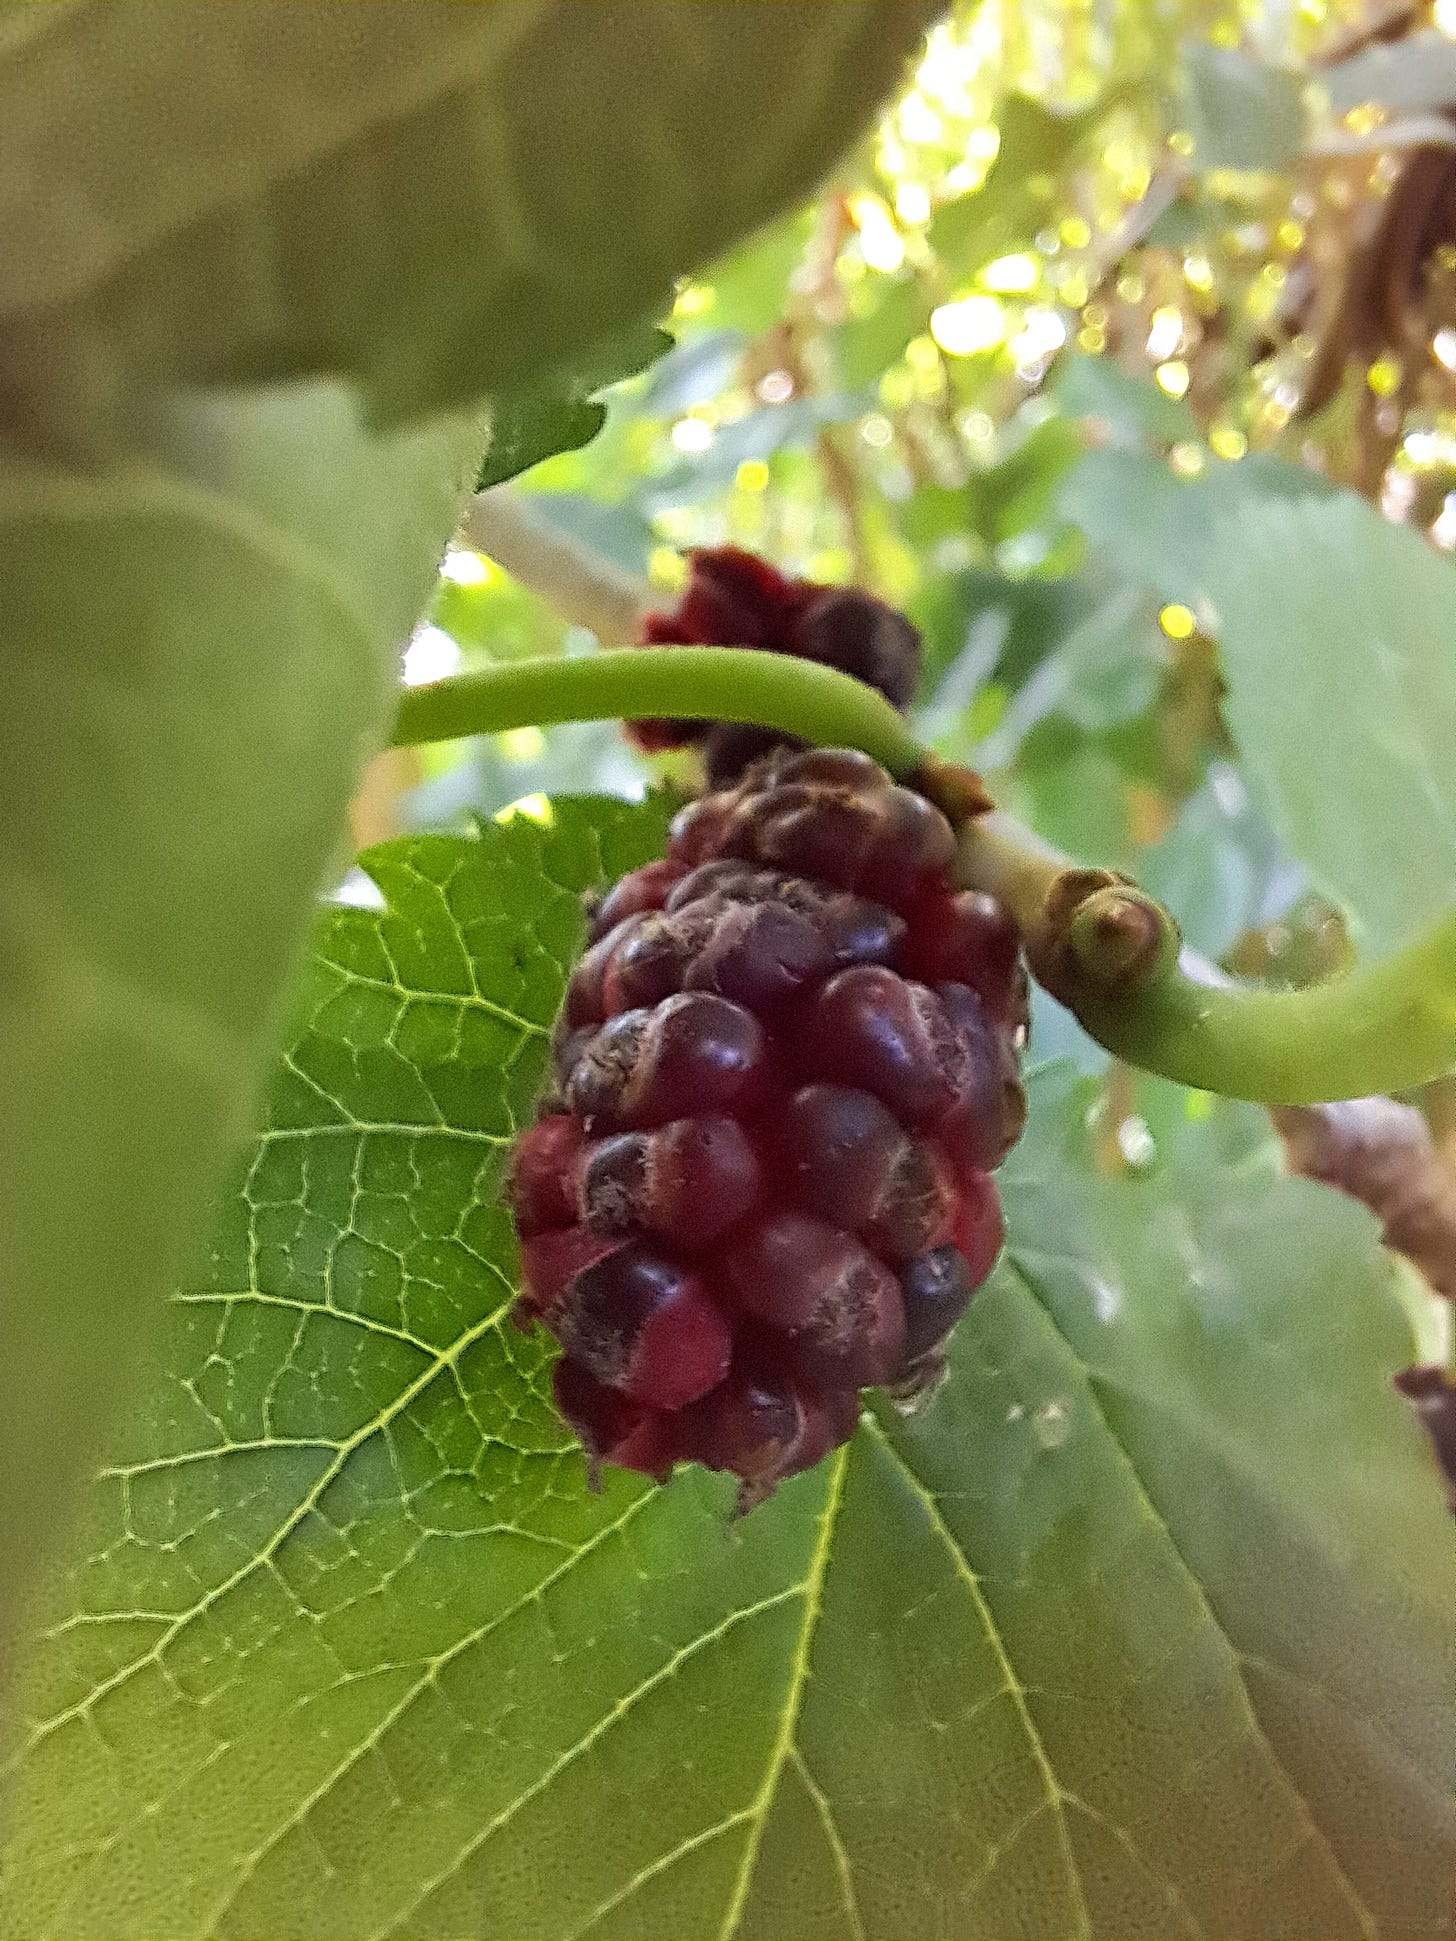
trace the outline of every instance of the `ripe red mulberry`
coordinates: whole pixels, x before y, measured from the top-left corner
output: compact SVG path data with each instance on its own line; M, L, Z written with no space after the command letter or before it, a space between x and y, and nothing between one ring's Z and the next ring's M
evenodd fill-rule
M918 682L922 655L921 635L901 613L877 598L856 588L838 588L785 576L767 562L734 546L690 551L689 581L674 610L649 614L643 628L642 645L717 645L779 652L837 668L881 692L897 709L908 707ZM629 735L644 751L699 745L710 784L717 788L735 782L750 764L777 747L802 745L770 730L723 722L655 719L627 723Z
M934 1387L947 1337L994 1264L1003 1234L992 1170L1018 1136L1025 1112L1017 1065L1026 1027L1026 989L1012 925L997 903L951 888L952 831L939 811L851 751L778 751L755 764L736 787L696 801L676 821L667 858L625 877L595 909L591 940L566 993L555 1045L557 1099L517 1145L509 1194L523 1253L521 1318L542 1321L562 1345L554 1393L591 1458L664 1478L679 1460L737 1473L748 1506L851 1435L865 1386L909 1396Z

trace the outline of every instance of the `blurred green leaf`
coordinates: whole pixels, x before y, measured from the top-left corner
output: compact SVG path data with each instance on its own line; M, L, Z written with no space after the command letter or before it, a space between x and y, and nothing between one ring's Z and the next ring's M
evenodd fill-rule
M986 646L977 653L980 680L994 672L1011 687L1019 686L1080 622L1096 593L1081 576L1053 579L1017 577L983 569L969 569L926 582L910 609L926 637L926 690L939 703L937 688L963 654L973 630L986 628Z
M405 807L405 827L421 830L457 828L494 815L525 798L588 789L629 801L640 799L648 773L647 763L628 746L617 722L562 723L547 734L520 733L475 738L465 756L443 773L428 779L410 794Z
M1157 591L1164 599L1191 602L1197 591L1200 554L1206 535L1206 494L1195 490L1196 482L1178 479L1161 460L1137 453L1104 448L1089 450L1064 482L1060 500L1064 514L1082 529L1094 546L1108 551L1123 571Z
M1277 1138L1266 1110L1198 1091L1138 1070L1129 1075L1139 1128L1145 1128L1151 1148L1140 1151L1143 1141L1135 1135L1129 1147L1143 1176L1171 1171L1180 1181L1196 1183L1200 1176L1247 1171L1267 1177L1282 1167Z
M194 1248L226 1157L249 1131L258 1072L272 1051L280 1001L321 884L339 856L360 754L384 739L396 689L399 645L424 601L481 442L478 422L442 422L428 433L371 437L346 387L323 383L134 412L140 451L99 473L36 467L0 450L0 552L5 590L7 691L0 717L0 809L6 887L0 913L0 1227L0 1316L7 1346L0 1368L0 1545L6 1558L0 1625L86 1467L151 1328L157 1302Z
M464 585L441 575L428 614L429 621L451 635L463 648L499 661L558 650L565 630L544 605L503 574L492 574L484 583Z
M710 293L709 315L716 326L740 330L750 339L767 330L781 319L788 280L800 261L811 234L814 218L812 209L801 209L783 217L704 268L701 279Z
M1060 481L1082 455L1083 443L1077 427L1064 416L1055 415L1044 418L1018 437L1009 452L993 466L972 473L966 494L971 526L990 546L1020 534L1041 522L1055 504Z
M1282 839L1327 892L1350 909L1368 947L1391 948L1452 903L1456 874L1456 685L1453 678L1452 615L1456 608L1456 567L1412 531L1392 525L1354 494L1342 493L1313 501L1276 503L1257 499L1228 508L1213 526L1207 564L1228 690L1225 708L1249 781Z
M974 751L976 765L994 770L1010 764L1034 726L1056 715L1090 736L1143 714L1154 700L1165 658L1164 645L1142 588L1126 584L1103 590L1094 605L1052 643L1038 665L1015 688L1000 723Z
M1049 842L1088 865L1130 871L1135 859L1135 842L1130 822L1123 764L1114 752L1086 735L1063 716L1051 713L1036 721L1019 743L1015 768L997 780L997 800L1029 823Z
M934 8L798 1L759 11L752 32L718 5L387 7L59 6L0 24L0 518L8 648L14 670L0 722L7 894L0 917L0 1108L24 1133L0 1157L8 1333L0 1419L6 1425L0 1530L10 1596L82 1462L156 1296L179 1272L225 1152L246 1134L253 1086L312 897L341 846L347 800L362 761L385 735L401 637L409 631L458 513L461 467L487 440L441 414L490 391L497 400L497 451L487 477L587 433L600 417L575 393L602 375L596 349L668 296L674 277L803 193L853 138L897 75ZM419 438L369 436L418 415L441 427ZM587 379L532 391L542 376L587 359ZM739 100L756 108L752 142L742 140Z
M643 410L660 415L671 415L711 400L732 384L749 340L740 329L715 329L679 342L657 362L643 396Z
M868 305L835 329L834 338L841 380L850 390L875 386L885 371L901 357L908 341L926 330L935 297L927 280L909 271L893 277L877 276L867 286Z
M531 508L555 528L624 571L645 576L650 554L655 542L653 530L640 505L630 498L612 504L583 493L531 492Z
M811 188L890 89L936 8L926 1L793 1L756 10L747 34L739 11L698 0L638 0L583 9L564 0L509 7L219 7L188 2L183 8L75 6L0 44L0 311L7 350L7 401L137 378L236 383L327 369L357 377L380 419L420 413L484 394L514 395L668 300L673 281ZM754 103L753 139L743 139L742 102Z
M719 490L733 480L741 463L752 460L766 461L785 451L810 447L824 427L855 419L868 407L868 399L840 394L831 396L807 396L756 409L719 427L704 450L680 459L639 488L639 501L649 511L688 504Z
M500 394L491 402L489 443L475 482L477 491L508 480L548 457L584 446L599 433L607 418L606 406L598 401L598 393L611 384L642 372L672 350L674 340L663 330L636 327L568 373L549 375L528 389Z
M1217 763L1202 786L1182 804L1172 828L1138 857L1135 873L1141 885L1176 913L1181 933L1190 947L1212 961L1220 959L1243 931L1272 920L1293 902L1305 886L1305 872L1287 859L1261 810L1252 802L1236 771L1228 763Z
M369 859L386 907L327 913L261 1140L223 1208L211 1259L172 1306L150 1402L98 1483L85 1541L26 1670L0 1923L5 1933L809 1934L1425 1934L1440 1921L1451 1857L1449 1689L1456 1569L1418 1431L1383 1379L1412 1349L1368 1215L1332 1192L1243 1168L1129 1183L1095 1176L1085 1127L1090 1095L1053 1073L1035 1083L1031 1135L1005 1173L1010 1253L954 1337L950 1383L914 1422L877 1408L849 1447L726 1534L726 1481L686 1471L664 1490L616 1473L598 1497L545 1397L545 1344L509 1326L514 1250L496 1195L507 1138L530 1113L550 1022L583 927L575 891L648 856L662 840L662 809L559 801L553 818L389 845Z
M1144 241L1152 247L1186 251L1205 244L1221 231L1248 221L1248 205L1228 197L1209 194L1195 176L1149 225ZM1101 360L1087 360L1102 368L1117 368L1102 365Z
M1277 171L1286 167L1300 152L1304 138L1303 82L1297 74L1265 64L1236 49L1196 40L1182 49L1186 81L1184 109L1188 131L1193 136L1195 165L1201 170Z

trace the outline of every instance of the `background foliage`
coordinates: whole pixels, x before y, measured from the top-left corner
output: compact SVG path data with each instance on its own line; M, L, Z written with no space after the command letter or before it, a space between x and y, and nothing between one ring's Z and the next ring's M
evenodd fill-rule
M147 1398L113 1437L69 1564L44 1585L23 1662L0 1928L18 1934L1435 1935L1448 1917L1456 1568L1433 1466L1388 1376L1439 1343L1444 1319L1352 1201L1284 1174L1266 1118L1109 1065L1050 1002L1035 1018L1032 1130L1006 1170L1008 1255L955 1337L953 1380L921 1418L877 1408L845 1453L730 1529L727 1491L695 1472L657 1492L615 1475L598 1498L544 1396L545 1349L508 1325L515 1255L496 1195L508 1140L532 1108L550 1019L581 933L575 892L652 854L666 813L648 768L608 726L533 730L381 761L354 812L374 847L318 921L265 1114L153 1348ZM527 374L497 365L463 235L511 214L486 169L453 187L374 334L371 255L337 314L321 276L286 357L220 306L213 337L151 301L192 244L157 239L121 277L53 291L129 370L184 344L178 377L277 376L328 343L357 368L376 420L494 388L483 483L513 472L536 512L670 597L682 546L731 538L814 576L861 580L909 606L928 642L917 724L1054 842L1147 883L1206 955L1294 984L1399 937L1448 900L1454 828L1448 650L1456 262L1443 226L1456 62L1440 7L988 4L935 29L913 83L820 193L676 288L665 345L643 329ZM383 434L322 383L154 405L142 447L176 476L11 484L27 641L17 747L54 697L56 635L86 643L160 583L190 622L125 697L178 750L146 816L71 846L73 906L142 953L99 1013L140 1044L134 1084L74 1030L99 988L48 921L22 996L53 987L54 1030L15 1029L38 1098L65 1098L0 1184L48 1252L15 1361L16 1523L32 1539L43 1463L92 1411L119 1314L182 1244L150 1126L199 1177L241 1120L248 1068L221 1031L262 1037L357 745L388 702L357 670L385 666L484 440L476 425ZM680 207L640 157L590 180L655 212L564 211L587 139L568 117L539 206L541 315L626 324L712 242L701 215L728 136L666 116L689 177ZM404 677L591 644L477 553L457 544L405 655ZM398 147L403 176L505 99L516 55L563 79L579 65L543 51L553 9L521 6L509 47L465 8L420 95ZM848 137L868 94L801 122L784 47L733 36L787 149L735 175L733 231L790 200ZM158 919L222 881L229 915L195 932L197 963L226 969L240 1017L178 979ZM362 57L310 191L377 144L377 71ZM592 9L616 81L652 94L641 7ZM197 537L208 531L281 558L288 573L230 577ZM19 14L0 55L61 57L68 29ZM231 1087L202 1109L157 1080L224 1057ZM857 63L854 16L893 17L908 47L913 10L850 8L821 93ZM88 740L82 708L47 826L69 829ZM371 612L330 662L319 583ZM55 545L86 530L91 610L57 577ZM415 582L379 542L418 491ZM63 1333L83 1380L26 1390ZM257 262L201 209L207 264ZM89 1142L68 1148L70 1085L98 1098ZM628 290L603 264L624 232L646 238ZM214 633L219 688L198 687L193 629ZM217 724L258 720L227 773ZM197 563L176 589L139 538ZM443 320L431 362L414 335L431 304ZM1439 1134L1452 1112L1440 1086L1420 1102ZM259 234L300 220L259 199Z

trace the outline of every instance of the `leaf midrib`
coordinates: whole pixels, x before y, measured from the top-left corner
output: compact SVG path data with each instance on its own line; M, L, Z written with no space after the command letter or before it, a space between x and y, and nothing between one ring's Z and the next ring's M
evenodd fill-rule
M1078 1924L1075 1933L1080 1941L1091 1941L1092 1928L1082 1879L1070 1841L1063 1804L1072 1797L1060 1784L1031 1710L1025 1685L1020 1679L981 1586L981 1581L944 1517L932 1491L912 1469L906 1456L891 1443L878 1420L870 1418L866 1426L901 1472L921 1504L934 1534L944 1546L965 1589L1001 1672L1003 1693L1010 1697L1042 1785L1043 1799L1035 1812L1051 1811L1055 1820L1070 1893Z
M844 1489L850 1446L847 1442L834 1454L815 1546L803 1586L805 1606L790 1672L779 1729L771 1747L762 1784L750 1808L749 1829L739 1870L720 1931L719 1941L730 1941L741 1922L763 1837L784 1765L793 1747L808 1677L814 1637L823 1602L823 1586Z

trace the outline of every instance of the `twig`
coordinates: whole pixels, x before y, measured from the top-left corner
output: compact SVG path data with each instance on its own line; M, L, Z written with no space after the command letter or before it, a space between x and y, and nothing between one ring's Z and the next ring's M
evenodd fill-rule
M1275 1108L1270 1114L1282 1139L1291 1170L1333 1186L1367 1205L1381 1223L1384 1244L1410 1260L1437 1294L1456 1301L1456 1177L1447 1166L1420 1111L1385 1097L1370 1097L1313 1108Z
M1157 173L1143 195L1126 213L1117 227L1086 253L1084 269L1089 287L1095 291L1103 285L1126 254L1143 243L1158 220L1176 200L1191 176L1185 163L1168 163Z
M589 629L605 645L625 644L639 639L642 616L651 604L651 591L636 577L616 569L598 555L561 534L530 508L528 497L498 485L476 495L468 509L460 534L467 544L491 558L523 586L543 597L565 621Z

